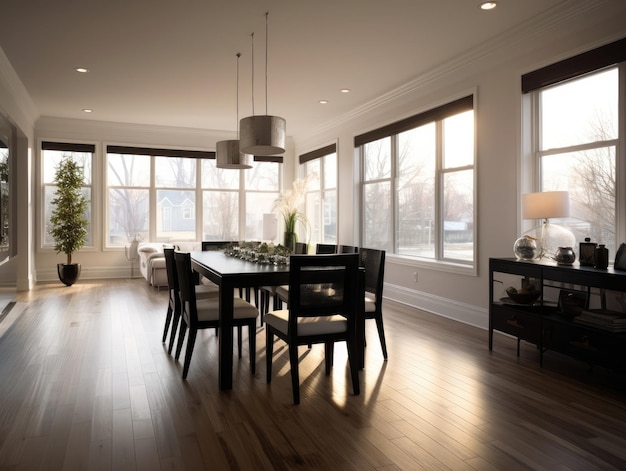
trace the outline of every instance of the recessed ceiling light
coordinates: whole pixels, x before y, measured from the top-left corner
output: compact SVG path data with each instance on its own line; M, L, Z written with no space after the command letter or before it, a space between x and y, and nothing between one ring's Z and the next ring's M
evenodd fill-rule
M328 100L319 100L319 103L322 104L327 104L328 102Z
M347 88L344 88L339 91L342 93L349 93L351 90Z
M89 69L84 67L76 67L75 70L80 73L85 73L89 72Z
M497 4L495 1L490 1L492 2L483 2L480 6L481 9L486 10L491 10L496 8Z
M86 108L82 110L84 111L82 112L88 113L92 113L93 111L92 109Z

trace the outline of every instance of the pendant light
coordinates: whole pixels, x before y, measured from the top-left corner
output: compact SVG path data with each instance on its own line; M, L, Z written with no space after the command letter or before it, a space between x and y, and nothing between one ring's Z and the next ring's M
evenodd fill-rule
M268 43L268 17L269 13L266 13L266 46L265 69L265 104L266 106L265 115L254 115L254 95L252 100L253 108L253 116L243 118L240 122L240 145L241 151L249 154L263 156L269 156L285 153L286 122L284 118L267 115L267 105L268 101L267 97ZM252 48L252 61L253 65L252 76L252 89L254 94L254 42ZM254 41L254 35L252 37Z
M240 142L238 138L237 140L230 140L218 141L216 144L216 167L223 169L246 169L253 168L251 164L253 159L252 155L240 152ZM239 117L238 119L239 97L238 91L239 87L239 59L242 54L238 53L236 54L237 60L237 113L236 122L238 125Z

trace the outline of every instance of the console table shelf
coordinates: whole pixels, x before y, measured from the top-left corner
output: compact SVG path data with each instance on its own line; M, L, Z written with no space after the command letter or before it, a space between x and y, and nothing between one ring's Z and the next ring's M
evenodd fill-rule
M517 351L518 357L520 341L524 340L537 346L540 354L540 365L543 366L543 353L548 350L554 350L594 365L599 365L621 372L626 371L626 333L617 333L576 322L561 312L555 303L544 299L546 289L575 285L591 294L591 289L626 292L626 271L600 270L591 267L569 266L559 266L552 262L536 261L521 261L514 259L490 258L489 265L490 278L489 329L489 350L493 350L493 334L494 330L506 333L517 338ZM535 279L541 293L539 300L531 306L504 303L494 298L495 294L494 283L500 282L493 275L497 273Z

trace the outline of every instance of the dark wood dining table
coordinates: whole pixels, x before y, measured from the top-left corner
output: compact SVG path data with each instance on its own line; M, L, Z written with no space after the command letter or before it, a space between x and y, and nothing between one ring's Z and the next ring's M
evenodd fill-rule
M244 260L226 255L221 251L204 251L200 252L191 252L191 259L192 269L219 286L220 291L219 300L219 362L218 366L219 388L223 390L232 389L233 356L233 302L235 288L241 288L261 286L274 286L285 285L289 283L289 265L280 265L262 264ZM364 339L365 319L363 315L359 315L357 319L359 358L360 367L364 367Z

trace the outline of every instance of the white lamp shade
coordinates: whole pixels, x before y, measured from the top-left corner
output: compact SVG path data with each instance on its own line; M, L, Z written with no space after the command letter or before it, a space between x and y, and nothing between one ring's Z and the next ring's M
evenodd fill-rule
M524 219L540 219L568 217L570 212L569 207L569 195L567 191L550 191L546 192L541 192L525 194L522 197L522 211Z
M237 140L226 140L224 141L220 141L216 143L216 164L217 168L228 169L247 169L252 168L252 164L253 156L240 152L240 142Z
M263 216L263 240L268 241L272 241L276 239L277 233L277 218L275 214L271 213L264 213Z
M280 117L263 115L257 115L244 118L240 120L240 151L248 154L262 156L270 156L280 154L285 152L286 127L286 120Z

